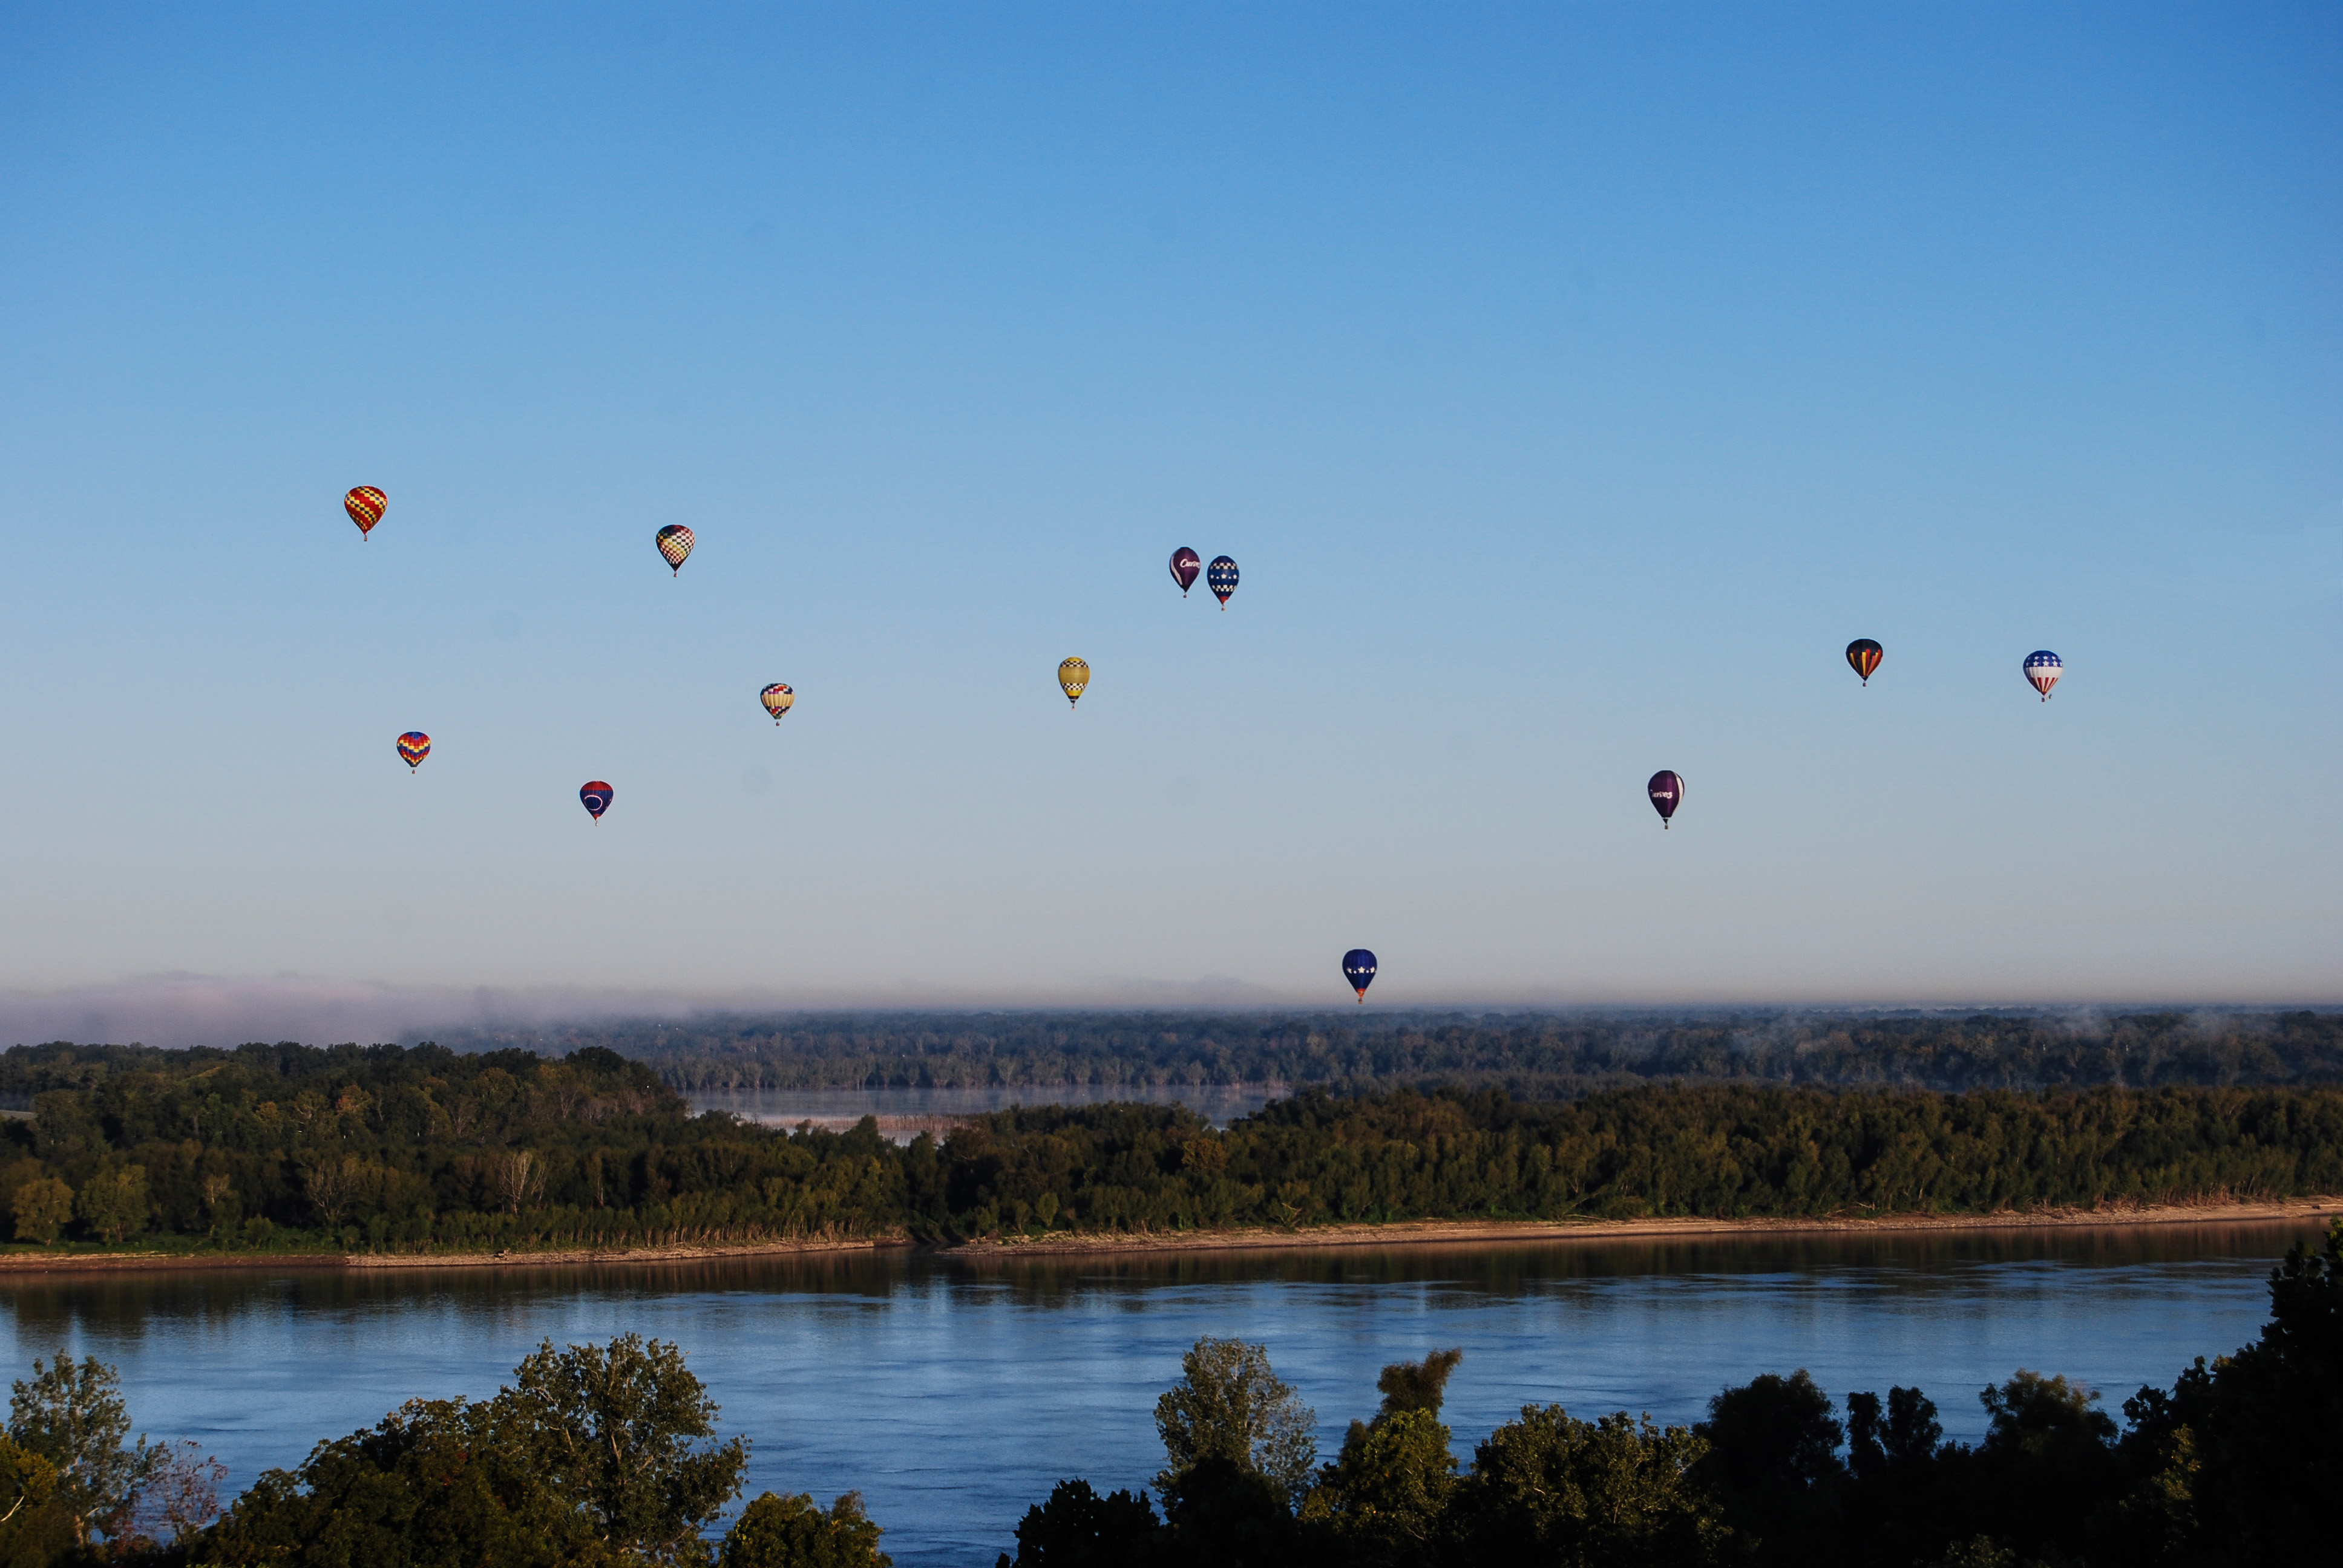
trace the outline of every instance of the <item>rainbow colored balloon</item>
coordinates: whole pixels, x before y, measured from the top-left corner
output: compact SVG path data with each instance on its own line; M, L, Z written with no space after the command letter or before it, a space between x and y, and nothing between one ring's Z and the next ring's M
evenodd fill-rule
M431 749L431 740L427 735L419 731L408 731L397 737L397 745L398 755L409 765L411 774L428 755Z

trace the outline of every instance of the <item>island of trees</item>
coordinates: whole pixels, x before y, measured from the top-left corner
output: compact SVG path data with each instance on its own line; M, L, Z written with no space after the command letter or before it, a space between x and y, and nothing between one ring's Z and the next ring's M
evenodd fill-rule
M697 1115L651 1066L593 1046L556 1060L517 1050L464 1055L443 1048L250 1046L226 1050L47 1045L0 1055L0 1091L30 1109L0 1122L0 1217L17 1249L138 1245L166 1250L393 1252L850 1238L927 1241L1406 1220L1918 1214L2317 1196L2343 1192L2343 1089L2294 1087L1943 1091L1657 1082L1536 1101L1496 1088L1298 1092L1220 1131L1177 1105L1007 1110L898 1147L867 1121L847 1132L765 1128L718 1111Z
M1918 1387L1847 1392L1843 1407L1802 1371L1763 1374L1711 1398L1705 1421L1666 1428L1623 1411L1583 1418L1558 1405L1527 1405L1460 1456L1441 1407L1454 1351L1383 1370L1380 1404L1320 1463L1315 1419L1253 1344L1200 1340L1154 1411L1166 1461L1150 1485L1109 1490L1070 1477L1025 1512L1000 1568L1218 1568L1246 1564L1456 1568L1499 1563L1590 1568L2233 1568L2332 1560L2334 1479L2343 1473L2343 1220L2318 1248L2298 1243L2271 1276L2271 1316L2256 1342L2125 1399L2120 1427L2094 1391L2024 1369L1977 1394L1989 1420L1978 1444L1946 1442L1937 1405ZM373 1428L320 1442L297 1469L266 1471L222 1513L215 1467L190 1451L127 1440L131 1423L108 1367L60 1356L15 1383L0 1456L0 1560L16 1568L88 1564L443 1568L881 1568L883 1532L852 1493L822 1508L809 1495L761 1494L724 1526L741 1488L749 1440L718 1436L719 1410L675 1346L627 1336L605 1345L540 1346L489 1399L410 1402Z

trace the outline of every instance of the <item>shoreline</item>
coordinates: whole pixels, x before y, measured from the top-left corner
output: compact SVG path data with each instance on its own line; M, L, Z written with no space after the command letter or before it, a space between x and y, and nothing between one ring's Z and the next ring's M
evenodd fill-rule
M677 1244L635 1248L419 1254L112 1252L51 1256L0 1255L0 1278L76 1273L227 1270L363 1271L453 1269L676 1265L724 1260L919 1250L950 1259L1001 1261L1070 1257L1149 1256L1171 1252L1286 1251L1435 1246L1452 1247L1749 1237L1835 1236L2145 1228L2189 1224L2319 1221L2343 1214L2343 1194L2295 1200L1926 1215L1716 1218L1676 1217L1609 1221L1427 1221L1338 1223L1297 1230L1266 1227L1163 1232L1061 1233L1041 1238L982 1239L943 1247L922 1246L904 1237Z

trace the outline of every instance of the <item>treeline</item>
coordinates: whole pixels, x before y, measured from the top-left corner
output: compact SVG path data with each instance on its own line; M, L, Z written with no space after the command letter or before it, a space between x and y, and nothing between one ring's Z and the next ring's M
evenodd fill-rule
M2096 1392L2025 1369L1980 1392L1988 1429L1976 1445L1946 1442L1936 1402L1916 1386L1848 1393L1842 1408L1802 1370L1721 1390L1689 1427L1529 1404L1459 1459L1441 1408L1457 1351L1383 1368L1381 1405L1319 1463L1315 1418L1256 1344L1200 1339L1154 1411L1166 1462L1149 1492L1065 1480L1025 1513L998 1568L1466 1568L1496 1562L1592 1568L2237 1568L2332 1557L2332 1483L2343 1464L2343 1228L2335 1221L2320 1248L2298 1243L2270 1277L2271 1318L2256 1342L2126 1399L2120 1429ZM717 1437L719 1411L676 1347L628 1335L603 1346L539 1347L491 1399L410 1402L373 1428L320 1442L296 1470L266 1472L221 1514L216 1466L191 1452L126 1441L131 1425L108 1367L59 1360L15 1386L0 1455L0 1561L17 1568L76 1565L466 1568L487 1562L518 1568L886 1568L881 1530L850 1493L824 1510L807 1495L762 1494L717 1534L742 1485L749 1440Z
M1544 1097L1642 1080L1890 1086L1941 1090L2192 1086L2248 1087L2343 1084L2343 1012L2161 1013L2118 1016L1986 1013L1967 1016L1757 1012L1722 1016L1332 1014L1282 1016L1093 1013L736 1016L537 1030L484 1031L453 1041L462 1048L566 1051L599 1046L652 1064L666 1082L691 1092L880 1087L1261 1085L1359 1088L1463 1084Z
M644 1065L593 1047L552 1060L528 1053L282 1045L205 1052L43 1046L0 1056L0 1083L22 1085L34 1114L0 1122L0 1216L21 1244L159 1242L198 1248L318 1247L385 1251L852 1237L920 1241L1439 1218L1535 1219L1934 1213L2343 1193L2343 1089L1939 1092L1715 1085L1646 1085L1534 1103L1496 1089L1297 1094L1220 1131L1181 1107L1124 1104L1011 1110L898 1147L869 1120L846 1133L768 1129L718 1111L697 1116Z

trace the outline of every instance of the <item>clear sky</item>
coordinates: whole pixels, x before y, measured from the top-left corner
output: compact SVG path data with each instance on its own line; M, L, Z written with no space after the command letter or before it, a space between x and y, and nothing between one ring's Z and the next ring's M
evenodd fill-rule
M1347 1001L1337 961L1354 944L1382 955L1373 1002L2338 1000L2343 974L2343 11L2334 6L1092 6L110 8L0 8L0 1024L121 994L583 997L826 1004ZM1178 545L1242 563L1228 611L1165 570ZM339 501L357 483L387 490L388 517L364 544ZM1686 804L1664 833L1643 789L1661 767L1685 776ZM2047 705L2018 671L2036 647L2067 661ZM700 543L672 578L651 535L681 521ZM1855 636L1887 649L1867 691L1841 658ZM1075 712L1053 678L1068 653L1095 672ZM392 740L415 727L436 749L412 779ZM756 702L772 679L799 692L778 730ZM598 826L576 798L597 777L618 791Z

